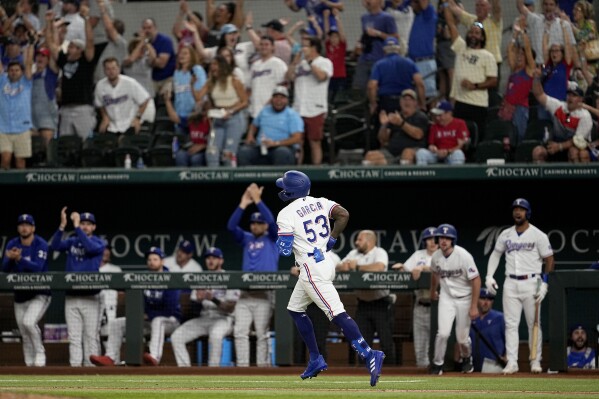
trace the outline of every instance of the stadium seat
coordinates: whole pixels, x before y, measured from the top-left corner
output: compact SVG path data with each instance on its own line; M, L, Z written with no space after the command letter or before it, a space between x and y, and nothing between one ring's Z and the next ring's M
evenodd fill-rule
M470 161L474 161L476 149L480 140L478 127L477 123L471 120L465 120L468 130L470 134L470 138L468 142L464 147L464 151L466 159L466 162Z
M484 141L493 140L497 140L502 141L504 137L509 137L512 141L514 132L513 126L511 121L506 121L499 119L494 119L496 120L489 121L486 126L485 136L483 139Z
M517 145L514 156L514 161L520 163L528 163L532 162L532 153L533 149L537 146L542 145L542 142L539 140L526 139Z
M505 159L505 155L502 141L496 140L487 140L479 143L476 149L475 156L475 161L478 163L486 163L488 159Z
M32 156L26 159L26 168L39 168L47 166L47 150L45 140L40 136L31 136Z
M160 145L154 146L148 149L146 153L146 158L148 161L148 166L157 167L165 167L174 166L174 161L172 149L171 144L167 145Z
M81 155L82 167L100 167L113 166L112 155L112 151L118 146L118 137L114 134L106 133L102 134L96 133L92 137L88 138L83 144Z
M54 138L50 141L48 149L48 161L51 166L56 167L79 167L81 163L81 157L82 141L81 137L74 135L69 135L67 136L59 136L58 138Z
M333 111L326 120L326 132L329 157L329 163L334 164L337 156L338 148L353 150L357 148L364 149L368 149L368 134L369 130L365 117L359 117L353 114L340 113Z

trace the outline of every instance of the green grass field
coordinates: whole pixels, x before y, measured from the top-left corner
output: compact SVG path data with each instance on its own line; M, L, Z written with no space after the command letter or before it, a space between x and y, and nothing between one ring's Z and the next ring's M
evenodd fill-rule
M443 398L599 398L599 378L580 378L557 376L547 376L531 378L512 377L450 376L433 377L425 376L383 376L375 388L369 387L368 376L348 377L323 374L317 378L303 381L298 377L284 376L166 376L129 375L111 376L28 376L6 375L0 376L0 398L5 393L33 394L79 398L103 398L117 399L140 398L148 399L161 398L185 399L190 398L328 398L416 398L420 399Z

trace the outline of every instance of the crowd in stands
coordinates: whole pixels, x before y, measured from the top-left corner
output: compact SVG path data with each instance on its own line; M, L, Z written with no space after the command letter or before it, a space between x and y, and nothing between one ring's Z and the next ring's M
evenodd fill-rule
M0 148L2 169L48 166L118 166L123 162L108 157L116 147L132 146L129 136L152 136L140 148L119 151L121 159L128 155L154 166L318 165L334 161L327 151L334 139L332 111L349 103L355 105L349 112L364 119L367 147L358 139L352 144L363 151L363 165L378 165L483 162L492 157L511 162L592 162L598 159L599 82L596 71L599 60L599 40L591 3L586 0L516 0L508 4L499 0L476 0L472 11L456 0L362 0L361 35L356 43L348 43L345 25L358 23L356 16L344 15L345 4L340 0L283 0L290 13L297 12L301 19L292 25L287 17L257 22L251 6L242 0L220 3L208 0L203 15L184 0L179 1L170 34L149 15L140 15L140 26L128 26L116 16L110 0L50 0L41 14L38 0L12 0L0 6L0 87ZM94 161L78 158L69 165L56 161L61 139L70 136L79 149L96 147L101 156ZM515 7L519 15L515 21L505 21L504 8ZM161 146L166 158L150 157L150 148ZM508 65L509 76L500 76L504 60ZM124 30L137 30L128 42ZM504 32L512 33L506 44ZM100 135L114 140L96 140ZM459 25L466 27L462 38Z

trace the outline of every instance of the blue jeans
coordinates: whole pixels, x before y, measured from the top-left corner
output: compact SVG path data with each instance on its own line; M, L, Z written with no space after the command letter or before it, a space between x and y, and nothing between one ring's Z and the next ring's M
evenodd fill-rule
M267 155L261 155L259 146L255 145L244 145L239 148L238 159L239 166L258 165L296 165L295 151L295 147L281 146L270 148Z
M180 166L184 167L191 166L205 166L206 162L206 157L204 151L199 152L192 155L189 155L186 149L180 149L175 156L175 162L176 166Z
M424 165L438 163L439 161L438 156L434 153L427 149L421 147L416 153L416 161L417 165ZM465 156L462 150L456 150L446 158L442 162L453 165L458 164L465 164Z
M425 96L428 98L437 96L438 93L436 85L436 78L437 64L434 58L430 59L416 62L415 63L424 81L425 91Z
M240 140L247 128L247 114L243 111L239 111L227 119L218 119L214 120L213 125L215 132L215 145L218 150L214 153L206 152L206 162L208 167L218 167L221 163L221 154L227 152L237 154ZM223 157L223 163L226 166L230 166L230 159Z
M514 114L513 113L512 123L515 129L516 137L510 137L513 146L516 146L524 140L528 123L529 117L529 108L522 106L516 106Z

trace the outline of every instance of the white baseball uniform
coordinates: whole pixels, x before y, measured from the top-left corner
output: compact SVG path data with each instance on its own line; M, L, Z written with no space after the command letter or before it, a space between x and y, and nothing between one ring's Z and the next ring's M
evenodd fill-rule
M547 235L530 223L528 228L521 234L517 232L515 226L508 228L501 232L496 242L494 250L499 256L505 252L506 267L506 276L503 297L503 306L506 328L506 355L509 362L517 362L518 358L519 337L518 330L522 311L524 311L529 333L529 346L530 348L535 315L535 300L534 296L540 283L543 264L543 259L552 256L553 252ZM532 360L540 363L542 356L542 334L539 320L539 331L537 345L537 359Z
M192 258L183 266L179 265L176 261L176 256L171 256L164 258L164 266L168 267L170 273L191 273L202 272L203 270L202 266L194 259ZM191 290L190 300L197 302L197 296L195 290Z
M429 361L430 323L431 313L430 290L426 289L415 290L415 300L413 312L413 325L414 347L416 359L416 363L418 367L429 367ZM403 264L404 271L412 272L415 268L427 266L430 267L431 263L432 255L429 255L426 249L416 250Z
M448 340L454 320L456 321L455 328L456 339L460 347L461 357L471 357L471 345L469 337L470 323L469 311L472 300L472 288L471 281L480 275L471 254L462 247L456 245L447 258L439 248L432 256L431 263L431 271L438 274L440 278L440 291L438 313L438 329L435 342L434 364L443 365Z
M118 294L118 290L109 289L105 289L100 292L100 298L101 314L102 316L100 334L102 336L108 336L107 324L112 320L117 319ZM121 268L110 263L106 263L100 267L99 271L102 273L118 273L123 272Z
M309 196L293 201L278 213L277 222L280 235L294 235L293 250L296 264L300 267L299 277L286 309L300 313L305 312L308 305L313 302L324 312L330 320L345 310L338 293L333 284L335 273L335 265L333 257L326 251L326 246L330 236L331 228L329 221L332 211L339 204L325 198L316 198ZM322 252L324 259L317 263L313 255L316 249Z

